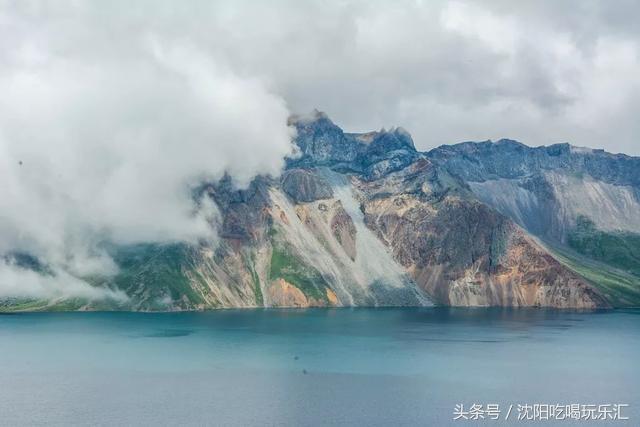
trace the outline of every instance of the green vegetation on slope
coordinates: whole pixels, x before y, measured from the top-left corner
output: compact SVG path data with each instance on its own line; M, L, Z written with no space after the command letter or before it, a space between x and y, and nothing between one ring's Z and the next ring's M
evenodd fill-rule
M583 277L595 286L614 307L640 307L640 278L625 271L617 269L605 263L588 258L569 248L552 245L547 245L558 260L576 273Z
M247 266L247 268L251 275L254 287L254 293L256 301L256 306L264 306L264 300L260 284L260 281L254 267L255 263L255 258L253 254L251 254L250 261Z
M294 285L300 289L306 296L319 300L327 302L326 289L327 285L325 279L314 269L306 265L298 258L291 254L290 249L274 243L271 260L270 276L271 280L281 278Z
M640 235L626 232L607 232L598 230L590 219L584 216L580 216L577 220L577 227L568 236L568 245L577 252L588 257L605 263L640 277Z
M7 313L25 311L41 311L47 309L48 303L46 300L41 300L29 298L5 298L0 300L0 313Z
M81 310L87 308L94 310L115 311L129 308L127 304L116 300L108 299L97 301L93 301L81 298L61 298L54 300L27 298L6 298L0 300L0 313L8 313L26 311L38 311L57 312Z
M144 309L164 309L166 297L170 297L173 302L180 302L186 296L186 305L191 306L204 303L202 295L195 291L185 272L189 267L192 254L188 246L181 244L140 244L117 249L114 254L114 258L120 269L119 274L114 278L113 283L135 299L141 301Z

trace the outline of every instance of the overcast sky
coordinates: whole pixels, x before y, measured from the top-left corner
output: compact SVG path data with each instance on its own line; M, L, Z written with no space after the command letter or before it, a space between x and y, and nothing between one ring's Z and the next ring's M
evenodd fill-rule
M191 241L211 232L207 224L216 219L215 205L194 211L187 188L204 178L215 179L228 170L241 186L258 173L277 174L291 148L287 116L321 109L346 131L365 131L400 125L411 132L419 149L468 140L511 138L533 145L563 142L637 155L640 151L640 44L640 4L632 1L375 1L121 1L0 1L0 252L27 250L77 276L115 268L109 258L96 249L95 242ZM0 281L16 272L0 269Z
M189 1L1 2L0 27L2 67L35 67L49 60L69 61L81 80L84 68L106 66L105 74L129 72L132 61L148 59L151 38L163 48L187 45L218 67L226 67L239 78L258 79L269 92L283 100L290 112L303 113L318 107L349 131L363 131L398 125L410 131L421 149L464 140L510 137L535 146L559 141L640 155L640 114L639 3L632 1L441 1L230 1ZM187 59L176 67L184 71L193 66ZM218 120L212 112L210 121Z

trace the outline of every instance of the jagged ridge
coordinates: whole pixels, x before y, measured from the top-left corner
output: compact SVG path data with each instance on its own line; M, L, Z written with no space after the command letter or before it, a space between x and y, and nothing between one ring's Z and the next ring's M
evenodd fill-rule
M400 128L362 134L345 133L323 113L315 112L307 117L291 117L290 124L296 127L298 155L287 160L286 169L280 178L258 177L244 190L236 189L228 176L219 182L203 184L196 194L214 200L222 215L217 245L147 245L112 249L122 272L114 278L93 279L97 286L115 286L126 291L132 302L110 308L145 310L181 310L225 307L394 305L533 306L588 308L635 304L634 281L625 282L625 298L620 298L610 281L603 287L566 242L584 209L605 206L589 221L605 230L636 230L639 173L638 158L572 147L566 144L534 148L512 141L464 143L419 153L408 133ZM577 184L594 189L581 199L568 197Z

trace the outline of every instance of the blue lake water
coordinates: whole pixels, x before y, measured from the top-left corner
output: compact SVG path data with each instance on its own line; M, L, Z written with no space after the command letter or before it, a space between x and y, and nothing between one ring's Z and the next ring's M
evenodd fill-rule
M508 421L453 421L454 405L499 403L503 416L510 404L628 404L623 413L630 421L616 421L612 425L640 425L640 310L581 312L526 310L423 308L399 309L227 310L199 313L41 313L0 315L0 425L437 425L524 425L512 415ZM543 424L572 425L568 421Z

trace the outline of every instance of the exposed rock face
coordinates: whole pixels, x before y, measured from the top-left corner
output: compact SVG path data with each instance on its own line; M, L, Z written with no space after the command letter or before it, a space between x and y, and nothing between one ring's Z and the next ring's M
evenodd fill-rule
M93 279L98 286L113 286L125 291L132 301L118 307L83 302L82 308L156 310L185 310L224 307L396 306L430 305L591 308L633 304L640 299L635 273L616 270L615 275L602 278L601 264L589 265L564 244L567 236L584 247L579 254L592 256L611 237L606 230L617 230L615 238L633 251L639 240L632 233L640 228L639 159L561 145L533 149L512 141L459 144L418 153L409 134L402 129L356 134L345 133L320 112L304 117L293 117L290 122L297 130L298 156L289 160L281 178L257 177L246 189L238 190L227 176L216 183L203 183L195 198L208 197L220 210L219 243L144 245L110 248L122 271L116 277ZM576 219L587 210L592 226L590 233L572 234ZM617 267L637 268L636 255L616 259Z
M310 167L325 166L340 172L356 172L367 178L376 179L387 173L402 169L410 164L419 157L410 135L400 127L389 131L372 132L365 134L347 134L330 121L324 113L316 112L309 117L294 117L290 122L296 126L298 134L297 143L301 153L300 157L289 161L289 166Z
M330 224L333 235L340 244L348 256L353 260L354 262L357 254L356 249L356 235L357 231L353 222L353 221L346 211L341 206L335 210L335 213L332 218Z
M310 302L302 291L295 286L283 279L277 279L270 284L268 290L268 295L272 306L277 307L307 307L312 306L315 301Z
M339 302L334 292L328 288L326 290L325 299L316 299L306 295L294 285L283 279L277 279L272 282L268 289L268 296L271 306L275 307L290 308L322 307L339 305Z
M218 183L213 183L203 186L202 191L215 202L221 212L223 221L220 231L221 237L231 239L238 239L244 241L259 241L266 237L262 234L268 229L271 219L267 212L269 201L268 188L276 183L264 177L257 177L246 190L237 190L229 178L225 177Z
M346 134L323 113L315 111L310 117L293 117L289 123L296 126L297 132L296 143L300 150L301 154L300 158L291 160L291 164L297 164L304 167L310 167L351 165L363 150L364 145L357 142Z
M640 159L620 154L611 154L603 151L572 147L568 144L558 144L547 147L532 148L511 140L501 140L495 143L488 142L474 143L470 142L437 148L428 153L429 158L440 164L450 172L466 181L478 198L514 220L533 234L556 241L565 242L567 234L576 226L576 219L582 215L589 216L600 229L640 232Z
M292 169L284 173L282 179L282 189L288 195L297 203L303 203L312 202L318 200L331 198L333 194L330 185L321 177L311 171L302 169Z
M640 158L559 144L546 147L531 148L511 140L503 140L496 142L466 143L440 147L429 152L428 157L452 174L465 180L477 198L513 220L532 234L542 239L559 260L600 288L609 302L617 306L640 306L640 275L634 268L640 232ZM573 237L579 230L581 217L592 223L592 230L579 242ZM599 245L599 250L585 249L584 241Z
M583 308L607 307L608 303L599 293L582 278L562 265L520 229L511 224L508 237L506 249L497 267L494 277L486 281L488 285L503 291L502 295L489 292L490 299L489 304L494 305L533 306L549 306Z
M565 143L533 148L513 140L503 139L496 142L469 142L439 147L430 151L428 155L430 159L444 165L466 181L478 182L498 178L513 179L532 175L542 171L562 171L576 175L587 174L599 181L617 185L640 186L640 158L619 154L613 154L603 151L571 146Z
M365 216L368 223L392 249L395 257L411 274L414 280L439 304L459 306L541 306L587 308L607 306L606 302L591 285L556 261L512 222L480 202L455 196L446 196L441 200L422 195L394 195L376 198L365 203Z
M409 277L384 246L364 224L363 217L347 183L339 180L340 176L332 176L339 182L332 182L334 198L306 204L293 205L278 189L271 189L272 208L271 213L274 218L272 244L274 248L271 263L271 273L274 278L282 277L297 285L314 298L328 302L331 289L340 305L352 306L424 305L429 303L426 296Z
M515 232L508 235L505 252L494 271L488 271L480 260L464 270L463 277L439 285L448 291L443 295L443 303L455 306L503 306L524 307L529 306L542 307L595 308L608 306L608 302L591 286L583 279L567 269L551 256L529 239L524 238L520 232ZM433 286L432 279L429 285Z

